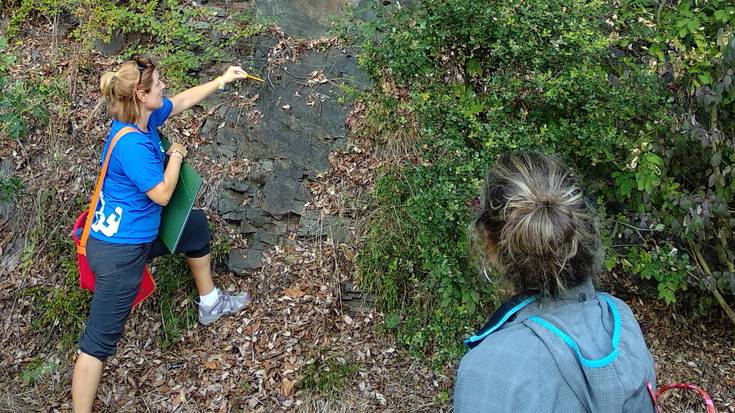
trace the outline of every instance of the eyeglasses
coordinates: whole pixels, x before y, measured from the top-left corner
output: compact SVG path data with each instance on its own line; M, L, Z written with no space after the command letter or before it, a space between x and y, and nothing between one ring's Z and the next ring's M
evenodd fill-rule
M147 58L135 58L134 61L136 65L139 72L139 78L136 84L136 88L139 86L142 80L142 76L144 72L147 68L151 67L155 69L155 64L151 59Z

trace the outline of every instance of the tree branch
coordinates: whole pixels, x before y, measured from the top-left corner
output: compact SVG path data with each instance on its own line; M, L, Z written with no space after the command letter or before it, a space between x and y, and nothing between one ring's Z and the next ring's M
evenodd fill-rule
M712 293L720 306L727 315L734 326L735 326L735 313L732 309L727 303L724 298L720 293L715 282L715 284L712 287ZM710 276L712 275L709 267L701 253L701 252L698 246L690 241L689 243L690 247L694 253L695 259L700 267L704 273Z

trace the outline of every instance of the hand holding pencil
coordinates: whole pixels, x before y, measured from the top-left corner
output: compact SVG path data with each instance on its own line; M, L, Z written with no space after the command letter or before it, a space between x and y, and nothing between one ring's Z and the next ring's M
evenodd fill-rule
M226 69L223 75L218 78L220 83L220 89L224 87L224 85L233 81L243 79L250 79L258 81L263 82L263 79L248 73L239 66L231 66Z

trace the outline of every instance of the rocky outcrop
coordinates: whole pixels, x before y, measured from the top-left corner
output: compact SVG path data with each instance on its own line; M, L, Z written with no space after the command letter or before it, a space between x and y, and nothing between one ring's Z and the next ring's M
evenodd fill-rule
M345 141L346 132L345 119L352 101L341 89L342 85L359 88L367 87L367 79L358 70L354 50L350 48L305 51L295 62L280 65L267 72L269 54L278 41L274 38L262 34L253 40L253 55L246 58L256 73L266 81L251 85L238 92L251 98L252 106L236 107L225 104L204 123L201 132L211 143L199 148L210 158L219 164L246 159L251 167L247 176L228 176L216 197L216 210L227 221L236 226L249 241L247 249L230 250L227 266L236 273L244 273L261 268L263 252L280 242L287 232L296 231L299 236L319 236L323 234L338 234L336 219L317 217L313 211L303 211L309 196L308 182L329 168L328 156L331 150Z

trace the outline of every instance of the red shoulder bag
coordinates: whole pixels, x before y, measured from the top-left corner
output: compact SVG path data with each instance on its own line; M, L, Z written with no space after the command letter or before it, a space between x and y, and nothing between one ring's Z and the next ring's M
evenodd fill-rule
M86 255L86 246L89 235L92 219L88 218L94 215L94 213L107 169L110 157L115 144L127 133L135 131L135 129L130 127L125 127L116 133L110 143L103 163L99 173L93 195L88 209L82 212L77 218L72 230L72 234L77 253L77 257L79 274L79 282L80 288L94 292L95 277L87 262ZM138 293L133 302L133 306L135 306L151 295L155 287L155 283L146 265L143 270L142 279Z

